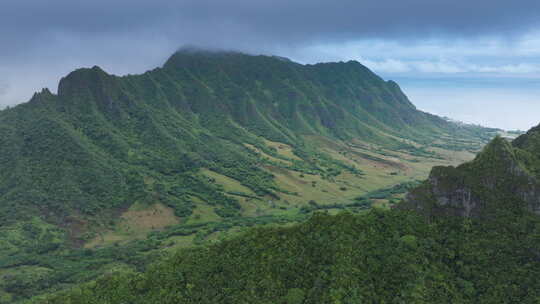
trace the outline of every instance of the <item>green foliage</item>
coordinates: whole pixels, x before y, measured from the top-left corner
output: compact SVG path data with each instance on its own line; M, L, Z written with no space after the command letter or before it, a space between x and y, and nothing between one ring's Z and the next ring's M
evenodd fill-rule
M469 217L488 217L519 214L526 210L538 212L540 208L540 203L538 199L540 191L540 183L538 182L540 165L540 133L538 128L534 128L526 134L521 136L512 143L501 137L496 137L478 154L474 160L456 167L434 167L430 174L430 178L420 187L412 191L407 202L403 207L417 210L430 217L440 215L459 215Z
M12 226L2 228L0 235L0 254L4 256L10 256L15 255L20 252L27 252L44 253L55 249L63 243L64 235L62 230L55 226L44 222L37 218L33 218L27 221L20 222Z
M415 109L395 83L384 81L357 62L305 65L266 56L251 56L237 53L179 52L171 57L164 66L142 74L120 77L109 75L98 67L74 71L60 81L57 96L46 89L35 95L29 102L0 112L0 274L31 266L6 285L0 285L0 299L13 302L46 290L54 290L92 279L119 264L124 268L141 269L162 246L159 239L148 239L96 250L76 249L97 233L113 226L122 212L134 204L149 205L160 203L172 208L182 222L189 221L198 203L211 206L213 213L222 218L222 223L205 223L202 227L178 226L162 232L177 235L196 235L196 241L202 243L209 233L261 223L294 221L315 210L330 208L326 205L312 206L286 220L279 218L242 219L239 199L278 200L280 193L295 195L278 187L266 166L277 164L247 148L248 144L285 163L276 166L332 180L345 171L360 177L364 174L361 170L326 154L307 135L343 140L356 139L383 147L433 157L427 150L403 143L410 140L426 144L442 136L472 141L489 136L493 130L454 124ZM203 174L206 169L234 179L251 193L228 192ZM292 146L294 159L283 156L264 144L263 138ZM334 206L359 211L370 207L371 202L368 199ZM291 212L285 206L278 211ZM299 298L296 291L290 296Z
M135 269L140 271L149 263L161 255L157 249L162 246L161 241L154 239L130 242L122 246L112 246L96 250L84 249L70 249L42 254L35 252L29 252L19 253L2 260L2 270L0 274L0 289L10 294L10 300L1 303L14 303L36 294L40 294L47 290L53 291L94 279L102 274L121 269Z
M143 274L119 273L103 277L95 282L35 301L35 303L185 303L275 303L277 298L286 303L506 303L510 302L536 303L540 296L539 290L534 286L540 286L540 238L540 218L529 213L506 222L469 220L464 218L440 218L432 222L421 216L410 212L374 210L362 215L341 214L335 217L316 213L308 222L289 228L255 228L239 237L201 248L183 250L153 266Z
M396 195L401 194L405 194L410 190L418 186L419 183L416 181L412 181L408 182L404 182L390 187L380 189L370 192L367 194L356 198L357 201L362 201L368 199L389 199Z

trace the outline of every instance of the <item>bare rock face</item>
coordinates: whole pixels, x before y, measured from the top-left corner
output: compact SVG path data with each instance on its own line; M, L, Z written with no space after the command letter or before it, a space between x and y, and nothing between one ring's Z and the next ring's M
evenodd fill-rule
M477 196L473 194L473 190L465 184L465 179L459 170L453 167L434 167L428 180L420 187L410 192L407 197L404 206L407 209L412 209L428 216L450 215L455 216L470 217L476 215L479 211L478 207L482 205L481 201Z
M503 138L497 137L472 161L456 167L434 167L428 179L419 187L411 191L402 205L402 209L414 210L430 217L437 216L487 217L502 211L526 210L540 215L540 183L536 175L535 160L540 151L526 150L513 146Z

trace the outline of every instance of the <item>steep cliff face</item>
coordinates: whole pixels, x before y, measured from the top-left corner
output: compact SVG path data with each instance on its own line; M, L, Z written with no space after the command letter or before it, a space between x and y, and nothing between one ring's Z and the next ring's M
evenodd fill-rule
M419 187L410 192L402 208L415 210L428 216L449 215L468 217L489 217L502 212L520 212L526 210L540 215L540 183L538 177L538 161L540 153L540 128L536 127L511 143L500 137L495 138L473 161L456 167L434 167L428 179Z

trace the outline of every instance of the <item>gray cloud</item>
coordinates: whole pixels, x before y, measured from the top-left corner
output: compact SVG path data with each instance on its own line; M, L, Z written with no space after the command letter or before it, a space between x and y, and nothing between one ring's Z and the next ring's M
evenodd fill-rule
M0 22L0 35L10 43L3 45L1 53L10 55L49 43L54 43L59 36L74 36L92 40L110 36L133 39L150 35L185 43L242 48L256 42L266 45L299 45L321 41L341 41L353 39L384 38L416 39L427 36L440 35L458 36L499 35L510 37L538 24L537 13L540 9L540 2L532 0L517 1L497 0L477 0L473 1L457 0L406 0L402 1L384 0L344 0L340 1L304 0L291 1L285 0L263 1L241 0L218 1L204 0L186 0L182 1L166 0L106 0L81 1L63 0L40 1L36 0L9 1L1 3Z
M83 66L99 65L109 72L118 74L137 73L161 65L174 50L185 45L233 49L255 53L278 54L304 62L358 59L384 75L392 77L394 73L459 73L484 72L489 73L531 71L540 70L540 40L522 38L540 28L540 1L532 0L400 0L294 0L112 0L75 1L71 0L4 0L0 5L0 107L27 101L33 92L45 87L55 90L59 79L74 69ZM519 46L520 52L509 49L504 45L518 45L524 41L530 44ZM469 45L480 41L482 45Z
M7 83L0 83L0 96L5 95L7 92L8 87Z

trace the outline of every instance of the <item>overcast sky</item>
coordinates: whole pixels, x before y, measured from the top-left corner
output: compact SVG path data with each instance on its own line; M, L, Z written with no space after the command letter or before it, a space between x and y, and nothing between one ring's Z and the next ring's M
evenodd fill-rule
M331 0L226 0L97 0L87 1L61 0L1 0L0 8L0 106L11 105L27 101L34 92L46 86L55 92L59 78L79 67L98 65L113 74L139 73L160 65L178 48L186 45L239 50L254 53L282 55L303 63L356 59L387 79L396 80L415 105L422 110L464 121L509 129L526 129L540 122L540 1L534 0L466 0Z

